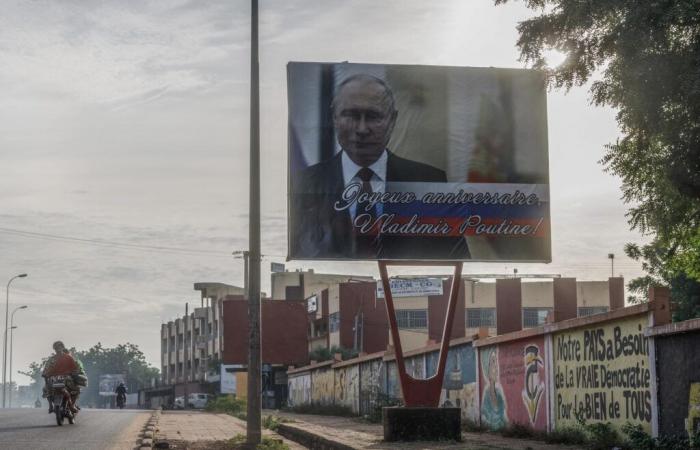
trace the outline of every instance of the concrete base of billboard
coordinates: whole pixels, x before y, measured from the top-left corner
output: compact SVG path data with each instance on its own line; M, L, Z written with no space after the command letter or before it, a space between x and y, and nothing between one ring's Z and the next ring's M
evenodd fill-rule
M433 441L444 440L461 441L461 408L410 407L386 407L382 409L384 441Z

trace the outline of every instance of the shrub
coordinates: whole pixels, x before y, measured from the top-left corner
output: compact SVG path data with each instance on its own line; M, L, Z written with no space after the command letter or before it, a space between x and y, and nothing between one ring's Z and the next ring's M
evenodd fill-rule
M544 438L545 442L552 444L576 445L580 446L585 444L587 440L585 432L580 427L560 427L551 432L546 434Z
M278 429L280 424L288 422L288 420L286 419L271 415L263 416L262 425L263 427L270 430L275 431Z
M604 423L599 423L589 424L584 427L589 436L588 448L592 450L608 450L613 447L620 447L622 441L618 433L609 422Z
M232 395L224 395L226 396L221 396L209 402L206 407L206 411L229 414L243 420L246 420L247 403L243 400L237 399Z
M256 447L257 450L290 450L289 446L279 439L276 439L265 436L263 436L260 445L259 443ZM241 446L246 443L246 436L242 434L238 434L228 442L235 448L239 448Z
M628 437L630 446L636 450L675 450L700 449L700 432L693 437L689 438L683 435L674 435L672 436L664 435L654 438L645 432L641 425L633 425L629 423L623 426L623 431Z

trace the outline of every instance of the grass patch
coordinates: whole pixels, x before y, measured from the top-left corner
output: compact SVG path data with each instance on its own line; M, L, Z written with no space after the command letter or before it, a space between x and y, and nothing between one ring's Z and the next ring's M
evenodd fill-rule
M212 412L229 414L242 420L246 420L247 403L243 400L235 398L233 395L226 395L224 396L220 396L208 403L206 407L206 411Z
M561 427L549 433L546 433L544 437L544 441L550 444L574 445L581 446L587 443L586 433L580 428L567 426L565 427Z
M481 433L489 431L488 427L470 419L464 419L461 423L461 430L465 432L476 433Z
M276 439L265 436L262 437L262 442L256 446L256 450L290 450L289 446L280 439ZM242 434L239 434L232 438L229 442L233 449L239 448L246 443L246 436Z
M278 429L280 424L289 422L289 420L275 416L271 415L263 416L262 422L262 426L267 429L274 431Z

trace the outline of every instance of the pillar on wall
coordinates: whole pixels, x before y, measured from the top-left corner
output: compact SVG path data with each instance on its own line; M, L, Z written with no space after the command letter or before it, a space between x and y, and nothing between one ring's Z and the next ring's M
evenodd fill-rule
M654 322L654 326L662 325L670 323L672 320L670 305L670 292L668 287L649 287L649 302L652 307Z
M614 310L624 308L625 304L624 295L624 278L620 277L610 277L608 282L609 286L609 306L611 311Z
M522 301L521 280L518 278L510 278L506 279L496 279L496 326L498 335L522 330Z
M553 293L554 312L553 322L559 322L565 320L572 319L577 317L577 291L576 278L555 278L553 281Z

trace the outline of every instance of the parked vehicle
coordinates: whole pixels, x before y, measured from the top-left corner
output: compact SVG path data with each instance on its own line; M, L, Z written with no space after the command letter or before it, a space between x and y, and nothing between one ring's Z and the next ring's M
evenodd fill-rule
M188 407L192 409L201 409L205 408L211 396L209 394L199 393L194 393L189 395L188 400Z
M211 398L211 394L197 393L193 393L188 395L187 400L187 407L190 409L204 409ZM185 405L185 401L183 396L179 397L176 397L174 403L174 409L184 409Z
M70 377L66 375L56 375L48 378L48 401L52 403L57 425L62 426L66 418L70 424L74 424L77 413L71 412L69 405L69 400L74 403L77 396L77 392L71 392L67 383ZM78 389L76 385L75 389Z

